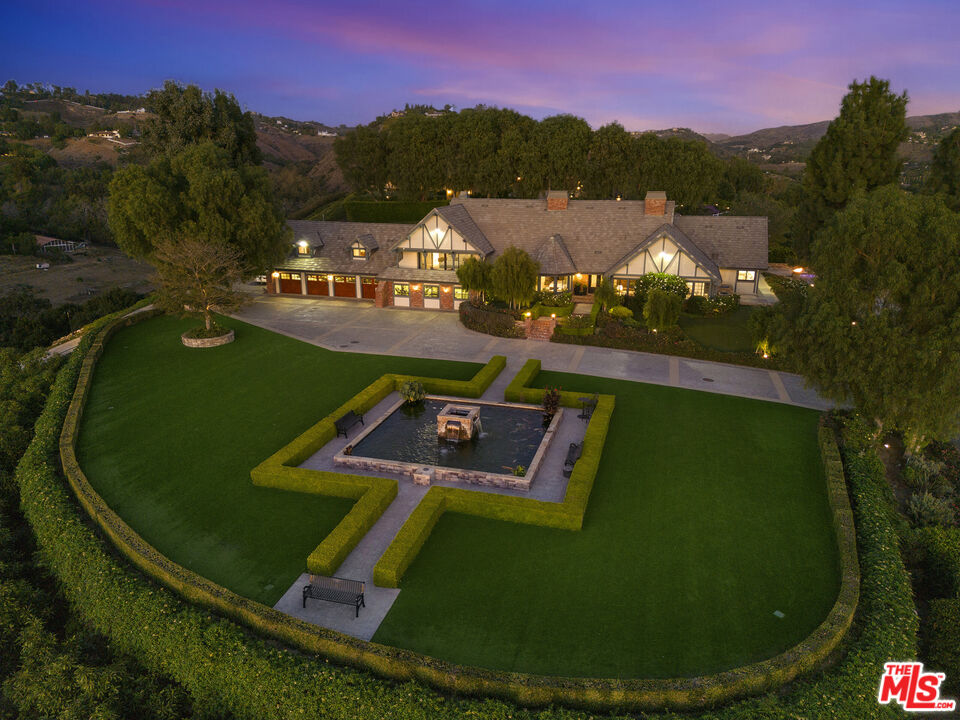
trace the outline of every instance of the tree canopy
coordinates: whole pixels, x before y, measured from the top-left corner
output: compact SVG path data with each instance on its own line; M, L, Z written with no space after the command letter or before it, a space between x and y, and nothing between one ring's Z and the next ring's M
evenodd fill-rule
M228 152L209 142L190 146L172 156L160 155L146 167L131 165L118 170L110 184L109 215L110 226L120 248L130 256L150 260L158 242L188 237L210 243L226 243L240 250L245 278L263 272L282 257L287 248L290 232L274 199L269 178L263 168L247 165L234 166Z
M490 272L491 290L496 297L507 302L514 308L529 302L534 297L539 268L539 264L521 249L510 245L495 261Z
M209 141L226 151L234 164L260 164L262 157L256 143L256 132L252 114L242 110L233 95L217 90L213 94L204 92L195 85L184 86L168 79L162 89L150 91L146 100L157 118L144 124L142 142L151 156L166 153L175 154L190 145Z
M456 270L458 280L464 289L478 293L482 296L490 292L492 287L491 274L492 265L474 257L467 257Z
M960 268L960 214L950 211L939 197L908 194L892 185L866 193L860 191L820 234L811 251L819 275L791 325L780 325L785 337L773 340L791 355L804 376L826 396L840 402L850 402L882 428L902 430L911 449L918 450L929 438L948 440L960 433Z
M941 140L934 152L930 174L926 189L931 192L941 192L945 194L947 203L955 210L960 210L960 128L957 128Z
M867 82L851 82L848 94L842 99L839 116L830 123L827 131L814 148L806 165L802 178L803 198L798 212L795 242L801 257L808 251L816 233L827 223L835 212L843 208L857 191L866 191L897 182L901 165L896 148L909 136L906 121L907 92L897 95L891 92L888 81L871 76Z

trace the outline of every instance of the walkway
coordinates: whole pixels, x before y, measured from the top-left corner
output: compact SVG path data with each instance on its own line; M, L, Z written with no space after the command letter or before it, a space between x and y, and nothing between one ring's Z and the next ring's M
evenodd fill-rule
M485 362L494 354L504 355L518 366L528 358L540 358L543 369L630 380L785 403L821 410L832 408L832 403L805 386L799 375L756 368L632 351L493 337L468 330L461 325L457 314L405 309L377 309L370 302L262 296L236 315L239 319L331 350L481 362Z

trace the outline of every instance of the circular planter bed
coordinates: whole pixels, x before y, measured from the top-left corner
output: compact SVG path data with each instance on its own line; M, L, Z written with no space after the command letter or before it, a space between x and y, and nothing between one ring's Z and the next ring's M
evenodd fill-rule
M222 334L200 337L192 337L191 335L198 332L194 329L186 332L181 335L181 340L184 346L192 348L209 348L227 344L233 341L235 337L234 330L223 329Z

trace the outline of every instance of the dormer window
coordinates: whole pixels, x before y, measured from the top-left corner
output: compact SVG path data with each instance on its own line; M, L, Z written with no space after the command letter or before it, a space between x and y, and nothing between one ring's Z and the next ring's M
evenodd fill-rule
M352 255L353 259L358 259L362 260L366 259L367 255L367 250L363 247L355 244L352 248Z
M307 256L311 254L311 250L309 244L306 240L302 240L297 243L297 252L298 256Z

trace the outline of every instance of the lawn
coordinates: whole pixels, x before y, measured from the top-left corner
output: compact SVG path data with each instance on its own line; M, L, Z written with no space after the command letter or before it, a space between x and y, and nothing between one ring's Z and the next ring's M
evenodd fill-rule
M726 352L753 352L756 348L749 329L749 320L756 308L749 306L742 306L734 311L718 316L712 317L684 314L680 316L679 325L689 338L708 348Z
M642 677L690 676L725 669L771 657L803 639L825 618L839 591L837 556L816 439L817 413L790 406L632 382L543 372L535 384L616 394L617 405L582 532L565 532L446 513L406 574L397 600L373 640L409 648L452 661L497 669L559 675Z
M150 543L169 558L245 596L272 605L304 569L306 557L351 507L348 500L254 487L249 470L386 371L469 379L480 366L473 364L332 352L230 319L223 323L238 330L235 343L211 350L184 349L178 334L195 323L166 317L149 320L119 331L110 341L97 366L80 433L77 456L91 483L116 512Z

